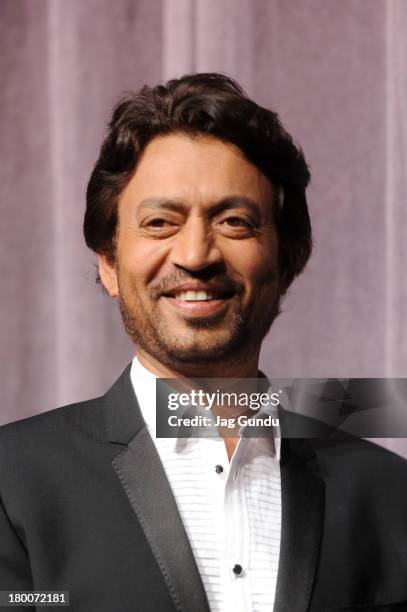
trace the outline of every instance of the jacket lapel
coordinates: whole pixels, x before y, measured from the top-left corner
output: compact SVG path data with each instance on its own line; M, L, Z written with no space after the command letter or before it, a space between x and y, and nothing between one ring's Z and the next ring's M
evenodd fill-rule
M175 609L181 612L188 612L193 609L210 612L206 595L189 541L175 502L173 494L154 444L143 420L130 379L130 367L128 367L116 383L105 396L108 434L111 444L120 444L120 449L113 459L113 465L115 470L155 557L173 601Z
M308 441L301 439L290 439L284 438L282 442L281 476L282 496L282 528L279 569L274 610L278 612L303 612L308 611L318 562L324 515L324 483L311 466L314 454Z

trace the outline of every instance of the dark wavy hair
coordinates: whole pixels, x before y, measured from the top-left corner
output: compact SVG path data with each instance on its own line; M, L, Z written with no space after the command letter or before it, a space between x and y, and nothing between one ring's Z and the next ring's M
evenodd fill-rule
M304 268L312 251L312 233L305 191L310 179L310 173L302 151L282 126L277 114L258 105L248 97L239 85L229 77L214 73L188 74L152 88L146 85L137 93L130 92L120 99L114 109L112 118L97 161L90 178L87 190L87 205L84 220L84 234L87 246L94 251L114 258L117 226L117 205L119 196L133 175L142 151L155 136L176 133L190 135L207 134L236 145L250 162L257 166L272 183L275 195L273 204L279 239L279 267L283 285L287 287Z

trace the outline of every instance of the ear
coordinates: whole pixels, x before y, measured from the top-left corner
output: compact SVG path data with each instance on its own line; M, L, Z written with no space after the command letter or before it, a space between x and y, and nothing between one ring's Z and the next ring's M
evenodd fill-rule
M287 274L283 274L280 278L280 285L279 289L280 291L280 298L284 298L286 295L288 290L292 283L293 279L291 278L287 278Z
M111 297L118 297L119 294L117 277L116 268L114 260L106 255L102 254L98 254L98 265L99 275L102 283L105 289Z

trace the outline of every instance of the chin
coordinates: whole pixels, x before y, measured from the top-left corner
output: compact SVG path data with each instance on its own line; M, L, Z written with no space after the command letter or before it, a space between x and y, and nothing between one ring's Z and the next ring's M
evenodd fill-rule
M174 337L169 341L161 337L159 342L161 350L160 358L165 360L169 363L189 364L190 365L206 364L214 365L214 362L240 362L242 351L246 359L248 351L247 342L243 348L241 342L241 338L217 331L215 331L211 334L194 331L192 338L190 334L177 334L178 342L173 342Z

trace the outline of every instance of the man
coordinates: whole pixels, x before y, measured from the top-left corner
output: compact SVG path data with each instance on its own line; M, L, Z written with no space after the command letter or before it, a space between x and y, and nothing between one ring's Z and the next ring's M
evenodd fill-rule
M227 610L288 612L334 610L407 610L407 472L404 460L375 446L355 439L318 440L281 439L271 437L161 438L155 436L155 378L194 379L198 378L257 379L260 346L279 310L280 300L296 276L303 270L311 251L311 231L305 192L310 177L304 157L273 113L254 104L231 79L215 74L196 74L129 95L117 105L88 187L84 232L88 246L97 253L100 279L109 295L119 300L124 325L136 348L136 358L105 396L8 425L1 430L0 493L0 590L70 591L70 607L77 612Z

